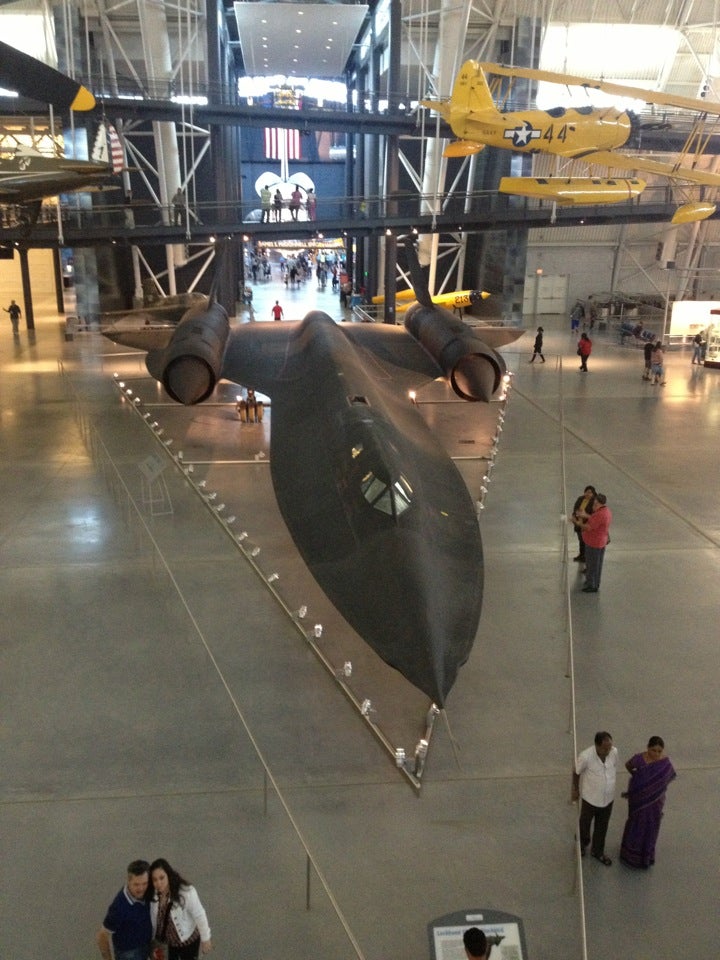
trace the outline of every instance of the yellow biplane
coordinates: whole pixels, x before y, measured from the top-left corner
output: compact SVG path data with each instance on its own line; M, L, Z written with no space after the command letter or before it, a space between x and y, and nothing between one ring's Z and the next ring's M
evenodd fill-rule
M498 188L503 193L551 199L562 204L608 204L637 197L646 187L646 181L634 177L636 171L666 178L679 188L691 184L714 188L720 187L720 174L702 168L701 160L710 135L707 118L720 118L720 103L646 90L625 85L540 70L467 60L457 76L449 100L422 101L422 105L437 111L450 126L457 140L449 144L443 153L450 157L465 157L481 151L486 145L527 153L545 153L589 165L625 171L630 175L626 178L589 176L503 177ZM488 79L490 75L497 78L526 79L602 91L610 95L644 101L649 104L691 112L695 121L684 145L672 163L618 151L623 146L631 146L638 122L630 112L613 107L586 107L503 111L498 109ZM716 204L705 200L690 200L679 207L672 219L675 224L705 219L715 213Z

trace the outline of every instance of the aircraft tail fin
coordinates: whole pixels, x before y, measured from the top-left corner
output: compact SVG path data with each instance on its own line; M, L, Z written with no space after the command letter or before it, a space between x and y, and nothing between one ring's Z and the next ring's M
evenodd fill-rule
M498 112L492 97L485 73L479 61L469 60L462 65L455 81L450 102L452 113L457 114Z
M109 164L112 168L112 172L116 174L122 172L124 165L124 158L122 144L119 136L114 126L103 121L98 128L92 152L92 159L97 162Z
M466 60L454 81L451 97L442 101L428 100L421 101L421 105L437 112L452 125L454 119L464 118L470 113L477 114L490 113L495 114L499 112L493 100L482 64L473 60Z

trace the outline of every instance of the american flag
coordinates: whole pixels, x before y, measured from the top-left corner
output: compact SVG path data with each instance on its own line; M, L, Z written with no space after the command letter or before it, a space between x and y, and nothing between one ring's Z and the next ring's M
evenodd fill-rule
M298 129L272 128L264 128L265 155L266 159L287 160L301 160L300 134Z
M99 125L92 153L92 158L99 162L111 164L113 173L118 173L122 171L124 166L124 158L121 140L114 126L103 122Z
M122 171L124 164L123 150L120 138L114 126L108 124L108 138L110 146L110 156L114 174Z

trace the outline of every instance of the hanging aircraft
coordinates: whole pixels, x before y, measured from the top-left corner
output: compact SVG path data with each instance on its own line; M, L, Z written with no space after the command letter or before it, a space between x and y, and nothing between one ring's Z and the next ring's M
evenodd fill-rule
M445 378L460 399L487 402L504 387L505 362L494 348L516 338L512 328L491 328L486 339L429 298L414 250L409 249L410 269L419 300L408 309L404 325L337 323L320 310L309 313L299 322L230 324L225 310L216 302L193 312L165 335L165 345L147 352L146 366L173 400L190 406L208 399L223 378L271 397L271 475L278 505L299 552L321 588L360 636L386 661L441 707L472 647L480 618L483 582L483 554L475 507L462 476L407 394L435 378ZM109 329L102 332L119 344L144 348L142 333Z
M613 203L638 197L648 184L634 175L638 171L665 178L681 190L689 184L720 188L720 175L699 166L708 134L706 128L707 117L720 118L720 104L641 89L625 85L540 70L467 60L460 70L449 99L440 101L426 100L421 104L438 112L447 122L458 139L447 146L445 155L451 157L469 156L489 146L525 153L545 153L593 167L626 171L628 177L596 176L504 177L497 188L503 193L551 199L563 204L594 204ZM526 79L603 91L608 94L690 112L696 119L677 161L667 162L618 151L623 146L632 147L640 126L638 118L629 112L612 107L557 108L548 110L533 109L514 111L499 110L494 95L506 101L509 90L500 90L503 79ZM672 223L685 223L707 218L715 212L716 204L701 199L688 201L679 207L672 219ZM487 76L497 77L491 86Z
M43 199L67 193L96 190L112 184L112 175L119 173L123 166L122 152L117 134L112 126L102 123L99 127L90 161L45 154L20 142L11 147L0 147L0 204L18 206L21 220L32 227L37 220ZM0 41L0 86L61 110L89 111L95 107L95 97L83 85L32 57Z
M24 204L60 194L88 190L104 186L115 171L109 164L92 160L83 160L45 155L32 148L19 146L9 150L0 150L0 203Z
M430 298L434 304L459 311L466 307L472 306L491 296L487 291L471 290L464 290L434 295ZM397 292L395 297L396 301L396 313L404 312L409 307L411 302L417 300L416 294L411 287ZM386 299L384 295L372 296L372 304L384 304Z

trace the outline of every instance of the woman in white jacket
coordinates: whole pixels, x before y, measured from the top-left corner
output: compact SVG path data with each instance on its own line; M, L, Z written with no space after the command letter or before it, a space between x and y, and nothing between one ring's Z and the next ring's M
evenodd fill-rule
M150 867L151 884L154 890L150 904L155 939L168 944L168 960L197 960L200 953L207 954L212 949L211 934L206 914L195 889L162 857L153 861Z

